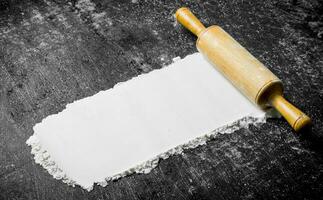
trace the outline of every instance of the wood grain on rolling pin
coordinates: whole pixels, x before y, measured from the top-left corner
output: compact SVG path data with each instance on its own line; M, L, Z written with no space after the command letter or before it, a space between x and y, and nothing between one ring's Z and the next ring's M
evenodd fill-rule
M276 76L226 32L220 26L212 26L205 28L201 22L192 14L188 8L179 8L176 13L176 17L179 22L197 36L198 38L196 45L198 50L227 78L246 96L253 102L263 108L268 106L272 106L282 114L295 131L297 131L311 124L310 118L282 97L283 87L281 80Z

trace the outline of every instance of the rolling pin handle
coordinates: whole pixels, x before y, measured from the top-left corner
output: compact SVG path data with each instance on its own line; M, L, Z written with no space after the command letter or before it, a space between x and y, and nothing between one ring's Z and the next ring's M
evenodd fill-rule
M214 64L225 72L224 74L228 79L232 81L238 77L237 84L241 91L253 100L256 96L256 102L259 106L263 103L270 104L285 118L295 131L299 131L305 127L311 125L311 119L305 114L282 97L282 84L277 84L278 78L268 70L259 62L255 62L256 59L246 50L242 47L228 34L224 30L219 27L209 27L208 31L204 32L205 28L204 26L188 8L182 7L177 10L175 15L178 22L179 22L199 38L197 44L200 52L205 54ZM267 83L273 82L271 81L276 80L275 84L270 86L274 88L269 87L263 92L265 102L259 103L257 99L259 93ZM248 76L257 74L259 73L260 80L255 81L255 79L250 80ZM241 89L240 84L249 86ZM241 73L241 77L237 74ZM244 88L250 88L247 90Z
M269 97L269 101L274 108L278 110L281 115L282 113L282 115L293 128L296 132L300 131L302 129L311 125L311 119L304 113L290 103L279 94L274 94Z
M184 7L182 7L177 10L175 15L177 20L178 21L186 28L191 31L191 32L197 36L206 28L188 8Z

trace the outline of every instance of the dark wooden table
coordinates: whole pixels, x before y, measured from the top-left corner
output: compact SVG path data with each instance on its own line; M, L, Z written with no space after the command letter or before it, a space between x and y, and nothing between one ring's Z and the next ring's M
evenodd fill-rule
M323 165L322 134L323 124L323 2L316 0L303 1L291 0L258 1L248 0L198 0L192 1L132 0L84 0L80 1L48 0L0 0L0 199L191 199L322 199L323 183ZM184 5L188 5L206 25L218 24L231 34L282 79L285 85L285 96L313 118L314 128L301 134L295 134L283 119L272 119L259 127L251 126L229 134L220 134L206 145L187 151L182 155L173 156L163 161L150 174L135 174L110 183L107 187L95 186L92 192L88 192L78 187L71 187L53 178L40 166L35 163L28 147L25 142L33 133L32 127L46 116L62 111L67 104L79 99L110 88L116 83L167 65L177 56L183 57L196 51L194 36L175 23L173 15L175 10Z

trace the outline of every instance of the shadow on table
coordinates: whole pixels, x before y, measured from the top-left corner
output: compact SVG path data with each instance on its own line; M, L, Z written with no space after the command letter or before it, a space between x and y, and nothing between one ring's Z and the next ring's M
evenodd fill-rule
M309 126L310 127L306 127L299 132L299 138L301 143L305 148L310 150L320 155L320 157L323 157L323 134L318 131Z

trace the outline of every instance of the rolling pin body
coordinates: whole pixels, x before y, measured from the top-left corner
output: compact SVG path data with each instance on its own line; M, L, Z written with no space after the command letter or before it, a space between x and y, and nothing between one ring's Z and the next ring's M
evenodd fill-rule
M310 124L310 118L287 101L282 97L283 87L282 83L277 76L276 76L259 61L226 32L220 26L212 26L205 28L201 22L186 8L179 8L176 13L176 17L178 21L198 37L197 44L196 42L197 48L215 67L219 71L237 88L247 97L253 102L263 108L270 106L275 107L285 118L293 128L297 131Z
M278 89L282 92L282 84L280 80L260 62L243 47L219 26L211 26L200 33L199 37L196 44L199 51L209 60L214 64L219 71L223 74L243 93L253 102L263 107L265 107L267 103L264 99L264 91L271 87L274 87Z

